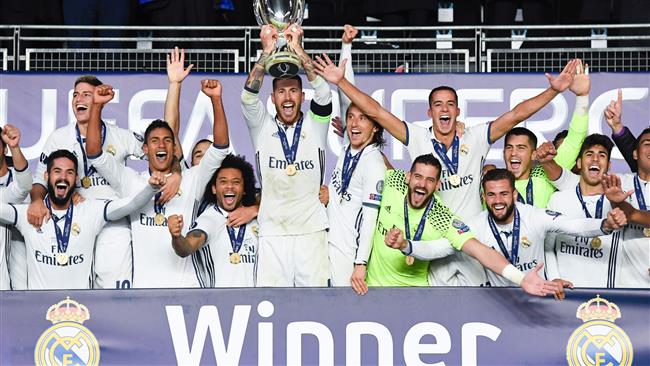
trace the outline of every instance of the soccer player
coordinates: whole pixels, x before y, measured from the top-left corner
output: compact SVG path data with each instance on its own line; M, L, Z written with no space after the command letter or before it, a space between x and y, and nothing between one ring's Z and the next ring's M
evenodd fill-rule
M290 25L285 31L289 46L300 57L308 80L315 91L308 113L302 113L301 108L304 98L301 77L274 79L271 98L276 110L275 116L268 113L265 105L258 96L265 72L264 66L275 45L277 30L268 24L261 28L260 36L263 48L262 54L250 73L241 96L242 108L256 154L256 161L262 193L258 219L260 226L256 286L326 286L329 275L327 236L328 221L325 207L319 201L319 192L324 176L328 126L332 109L330 88L327 82L315 74L312 61L302 48L301 41L303 30L299 25Z
M551 86L540 94L519 104L512 110L502 115L490 123L468 127L460 138L456 135L456 118L460 113L456 91L452 88L445 86L434 88L429 95L429 107L428 114L432 119L432 127L427 129L401 120L383 108L372 98L358 89L344 78L345 62L337 68L326 55L322 58L318 56L315 64L318 73L330 82L336 84L364 114L376 121L406 146L412 158L425 154L436 154L441 160L443 164L440 189L440 197L452 210L468 217L478 214L481 210L481 202L479 192L482 165L492 143L500 138L517 124L527 119L547 104L557 95L569 87L579 61L574 59L566 65L559 77L555 78L546 74ZM438 261L432 268L435 285L479 285L484 278L482 269L477 262L460 253Z
M21 135L19 129L12 125L8 124L0 129L0 203L18 204L23 202L27 196L31 188L32 182L32 178L28 168L28 163L23 154L19 145ZM12 289L9 273L9 263L10 257L9 253L11 244L11 227L0 223L0 290L7 290ZM11 152L12 168L8 163L9 159L6 155L7 150Z
M460 250L477 259L482 265L512 281L531 294L543 296L558 291L559 285L543 280L537 274L542 267L540 262L533 271L526 274L516 268L501 255L477 241L467 225L451 212L434 192L439 185L441 166L439 161L430 153L416 157L409 172L398 170L387 171L377 224L373 239L373 249L368 266L368 286L428 286L428 266L436 264L429 259L445 257ZM414 250L425 250L425 258L417 259L412 256Z
M206 188L203 199L207 206L194 222L186 235L182 234L184 219L182 215L171 215L168 219L168 228L172 238L172 245L177 254L182 257L197 253L198 261L206 268L202 270L206 287L254 287L254 271L258 242L258 225L256 220L236 227L227 225L227 216L241 206L256 206L255 185L255 177L252 165L239 156L227 155L217 170Z
M621 119L622 115L622 90L618 89L617 101L612 100L605 110L604 113L605 120L612 131L611 137L629 166L632 172L637 172L637 162L633 155L634 148L632 148L635 144L636 140L634 136L628 128L624 126Z
M49 155L52 151L63 149L73 152L80 160L78 175L80 179L77 192L87 199L117 199L118 195L103 176L99 174L89 161L86 149L86 137L93 92L102 82L94 76L81 76L75 82L72 103L72 107L76 120L76 124L69 124L52 132L45 144L34 177L34 183L30 194L31 202L28 212L29 223L39 227L48 219L49 211L43 203L47 188L44 173ZM109 221L98 236L94 261L95 281L95 288L115 288L128 287L132 278L131 234L126 220ZM128 156L142 157L142 138L133 132L101 121L101 148L123 166ZM179 182L172 177L163 194L163 200L168 200L177 192Z
M550 210L536 207L516 201L515 177L511 172L505 169L496 169L486 173L482 181L487 210L482 212L477 216L468 220L468 224L478 240L505 257L509 262L523 272L527 273L532 270L540 263L544 261L544 238L551 233L560 233L573 236L593 237L611 234L611 230L619 230L626 222L625 215L620 209L615 209L609 212L606 219L582 218L571 218ZM486 273L491 286L514 286L512 282L489 270Z
M628 216L628 224L625 228L622 235L622 247L616 280L616 287L650 288L650 225L645 221L634 220L628 213L630 210L624 210ZM606 196L614 206L620 206L626 202L635 209L646 213L645 217L650 217L650 128L645 128L636 140L633 149L633 157L636 162L637 170L636 174L629 173L620 175L620 184L623 192L629 192L626 196L616 199L609 195ZM615 175L611 174L610 179L617 179ZM621 188L617 189L621 193Z
M24 236L27 248L28 289L85 289L92 288L93 253L95 248L95 239L107 221L120 219L147 202L165 182L165 177L158 173L152 174L147 184L135 191L132 196L113 201L107 200L87 199L78 204L73 204L71 197L76 188L78 161L72 152L65 150L56 150L49 155L45 176L48 193L44 200L44 204L50 212L51 220L37 229L27 221L27 206L0 203L0 222L16 226Z
M173 213L189 218L193 218L194 210L210 178L228 152L229 143L227 125L221 99L222 86L217 80L203 80L200 88L212 101L215 122L213 128L215 143L206 153L199 165L183 172L181 186L176 196L166 203L162 203L157 196L140 209L130 215L131 228L133 237L133 256L134 264L133 287L142 288L173 287L199 287L200 281L191 259L178 257L171 246L171 237L167 227L167 217ZM172 129L166 122L159 120L154 121L146 128L143 148L148 157L149 169L140 174L127 167L121 166L108 154L103 153L100 147L100 133L99 114L102 106L112 99L114 92L110 86L103 85L96 88L88 131L87 149L92 163L118 193L123 197L129 195L145 182L150 172L171 173L175 141ZM187 220L182 231L187 232L191 220Z
M533 132L524 127L515 127L505 135L503 155L506 167L516 178L515 185L517 189L517 201L533 205L540 208L545 208L551 195L556 191L555 187L549 179L541 165L534 165L535 156L534 152L537 146L537 138ZM567 135L554 157L555 162L560 166L568 170L572 169L588 130L588 120L590 80L588 74L588 65L583 68L581 61L576 68L576 73L569 88L576 96L576 106Z
M619 255L622 231L616 231L612 234L593 237L581 235L566 235L562 234L550 235L546 238L546 247L545 252L548 278L562 278L572 282L578 287L604 287L611 288L615 287L616 267ZM551 198L548 205L548 209L561 213L569 217L603 219L612 209L610 202L605 199L604 192L601 181L606 174L610 167L610 158L613 144L608 137L598 134L592 134L585 139L576 165L580 171L578 182L569 188L556 192ZM569 176L573 173L561 174Z

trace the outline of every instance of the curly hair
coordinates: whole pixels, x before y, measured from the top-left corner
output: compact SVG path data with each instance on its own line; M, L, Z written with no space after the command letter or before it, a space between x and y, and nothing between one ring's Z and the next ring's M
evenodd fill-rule
M231 154L228 154L224 159L220 167L215 172L206 186L203 197L204 204L216 204L217 200L216 195L212 193L212 187L216 182L216 180L221 170L227 168L231 168L239 170L242 175L244 183L244 194L242 198L242 206L251 206L256 204L256 192L255 185L256 181L253 166L242 157Z

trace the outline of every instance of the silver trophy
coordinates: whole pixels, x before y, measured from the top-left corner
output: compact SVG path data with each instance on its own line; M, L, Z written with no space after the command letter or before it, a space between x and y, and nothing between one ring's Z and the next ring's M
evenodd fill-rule
M298 56L288 48L287 41L284 37L283 31L287 28L289 24L301 24L303 19L305 0L255 0L253 5L257 22L260 26L269 24L275 27L279 34L276 44L276 49L272 52L264 66L267 72L274 77L279 78L288 78L297 75L302 65Z

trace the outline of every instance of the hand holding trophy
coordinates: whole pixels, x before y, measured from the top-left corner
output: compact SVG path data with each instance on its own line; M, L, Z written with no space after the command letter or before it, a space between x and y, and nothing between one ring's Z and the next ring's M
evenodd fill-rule
M261 26L269 25L275 28L275 32L271 31L267 26L263 28L262 32L272 32L276 39L275 49L271 53L264 67L269 74L276 78L288 78L297 75L302 65L300 59L296 53L291 50L285 37L284 30L291 24L301 25L304 12L304 0L255 0L253 4L257 22ZM261 38L267 36L263 34Z

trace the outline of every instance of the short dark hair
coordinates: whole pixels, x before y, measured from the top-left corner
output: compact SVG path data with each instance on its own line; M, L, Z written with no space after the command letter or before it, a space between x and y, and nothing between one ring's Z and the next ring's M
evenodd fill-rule
M242 206L252 206L256 204L256 190L255 185L256 181L254 171L252 165L244 159L246 158L237 155L229 154L224 159L220 167L215 172L206 186L203 197L203 202L210 204L217 204L216 196L212 192L212 185L215 183L219 173L222 169L231 168L239 170L242 174L244 185L244 194L242 198Z
M535 134L530 130L524 127L516 127L507 132L505 136L505 141L504 139L505 144L507 144L510 137L513 136L527 136L529 141L531 144L533 150L536 149L537 145L537 138Z
M191 154L193 155L195 150L198 145L202 143L207 142L211 144L214 142L212 141L204 138L196 142L192 149Z
M583 153L587 150L593 146L600 145L606 148L608 157L608 162L611 158L611 152L613 148L613 143L610 138L604 135L600 134L591 134L585 138L580 150L579 157L582 157Z
M103 84L96 76L92 75L86 75L78 77L75 81L74 85L75 87L79 84L82 83L86 83L94 86L98 86Z
M60 158L66 158L72 161L74 165L75 171L78 171L78 160L76 156L72 152L68 150L61 149L53 152L48 156L46 168L48 173L51 171L53 165L53 161Z
M646 128L639 134L639 135L635 141L634 145L633 150L637 150L640 145L643 135L648 134L650 134L650 127ZM0 131L1 133L1 129Z
M512 189L515 189L515 177L513 173L506 169L501 168L497 168L489 171L483 176L481 183L484 192L485 190L486 182L504 180L508 180L509 184Z
M432 154L425 154L417 157L414 160L410 169L410 172L413 173L415 169L415 165L418 164L423 164L433 166L437 168L438 170L438 174L437 178L439 179L440 177L441 169L442 169L440 161Z
M174 133L172 129L167 122L160 119L155 119L157 120L152 121L146 129L144 135L144 141L145 145L148 141L148 138L151 132L155 129L161 128L166 129L171 133L173 139L175 138Z
M564 130L556 134L556 135L553 140L553 144L556 149L558 148L558 144L560 140L562 140L566 138L568 134L568 130Z
M298 83L301 90L302 88L302 80L300 76L298 75L294 75L294 76L286 78L274 78L272 82L272 87L273 91L275 91L277 82L283 80L296 80Z
M370 118L366 115L367 118L372 121L374 126L377 130L373 135L373 137L371 143L377 147L382 149L385 144L385 140L383 136L384 128L376 121ZM345 119L350 109L350 108L354 106L358 108L354 103L351 103L345 112Z
M428 97L429 106L431 107L433 94L439 91L449 91L453 93L455 98L456 104L458 104L458 96L456 91L454 88L447 86L439 86L433 89L432 89Z

